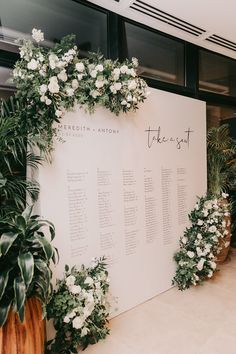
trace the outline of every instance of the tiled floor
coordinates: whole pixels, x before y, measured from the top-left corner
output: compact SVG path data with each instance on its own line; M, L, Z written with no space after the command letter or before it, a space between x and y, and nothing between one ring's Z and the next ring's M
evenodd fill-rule
M220 267L221 270L215 275L214 279L208 281L202 286L195 287L182 293L174 288L127 312L117 317L111 321L111 334L106 340L88 348L85 352L87 354L236 354L236 254L230 254L228 261Z

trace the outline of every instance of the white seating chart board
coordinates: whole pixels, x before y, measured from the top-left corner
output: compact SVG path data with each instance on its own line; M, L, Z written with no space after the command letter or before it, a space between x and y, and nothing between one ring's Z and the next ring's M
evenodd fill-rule
M68 112L57 125L58 135L64 142L56 141L52 164L45 163L39 170L39 180L41 187L39 207L41 215L53 222L56 228L55 245L59 248L60 262L56 269L56 276L61 277L65 264L71 265L84 263L88 265L93 257L106 255L111 282L111 293L117 298L117 303L113 310L113 316L133 307L170 288L175 269L173 254L177 250L179 238L188 223L188 214L196 202L196 195L201 196L206 190L206 110L204 102L150 88L151 94L136 113L122 114L118 117L101 107L92 115L87 114L80 108L73 112Z

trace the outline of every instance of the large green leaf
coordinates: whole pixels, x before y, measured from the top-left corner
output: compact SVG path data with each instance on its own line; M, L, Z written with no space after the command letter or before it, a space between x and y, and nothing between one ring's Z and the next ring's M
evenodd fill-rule
M7 319L8 315L11 305L12 300L8 299L9 300L1 301L0 304L0 327L2 327L5 323Z
M17 215L16 222L16 223L20 230L25 231L26 226L26 222L25 218L21 215L19 215L18 217Z
M33 205L31 206L26 207L26 208L22 213L23 218L27 221L29 221L32 211L33 207Z
M12 269L13 268L8 268L10 269L5 270L0 273L0 301L3 296L8 282L9 277L9 273Z
M19 234L18 233L8 232L2 234L0 240L0 255L6 255L6 254L9 250L13 243L15 241Z
M33 256L29 251L28 253L20 254L18 257L18 264L21 271L21 275L24 281L26 289L26 291L31 282L33 277L34 271L34 260Z
M24 305L26 298L26 289L24 281L19 277L14 279L14 287L15 299L15 303L17 311L18 312L21 310Z
M52 257L54 253L54 249L53 248L49 242L46 238L39 235L37 235L37 239L43 250L48 261L49 260L52 258Z

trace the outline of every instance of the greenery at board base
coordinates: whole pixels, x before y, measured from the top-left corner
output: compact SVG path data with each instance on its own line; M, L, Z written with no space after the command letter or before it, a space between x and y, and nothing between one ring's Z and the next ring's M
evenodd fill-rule
M47 311L48 319L53 319L53 323L56 330L56 337L48 343L46 354L66 354L77 353L79 349L84 350L90 344L94 344L103 339L109 334L109 328L107 327L109 311L109 305L107 297L109 288L108 273L106 269L105 258L103 258L93 260L90 268L83 265L78 269L74 266L70 270L68 266L65 267L65 277L61 280L57 280L57 287L53 294L50 302L47 307Z
M176 284L180 290L184 290L188 288L192 285L196 285L213 276L213 273L217 270L216 263L217 255L223 247L228 247L227 241L225 239L229 232L227 228L230 224L230 220L225 218L230 215L230 205L225 199L228 195L223 193L216 198L208 195L199 198L194 208L189 215L191 226L186 228L183 235L180 240L180 248L174 256L177 266L176 272L173 280L173 284Z
M4 219L0 221L0 267L1 271L0 278L0 326L3 326L7 319L8 313L11 307L18 314L21 321L23 322L25 305L27 298L35 296L40 299L43 306L48 302L52 292L51 275L50 262L56 263L57 255L57 250L50 244L55 235L54 226L49 221L41 219L38 215L32 215L32 207L27 207L21 214L14 212ZM51 239L50 241L45 235L46 228Z

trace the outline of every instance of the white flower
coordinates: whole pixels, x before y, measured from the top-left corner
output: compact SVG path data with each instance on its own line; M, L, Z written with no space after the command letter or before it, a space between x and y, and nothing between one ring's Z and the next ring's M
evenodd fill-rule
M114 82L114 88L117 92L118 91L122 88L122 84L120 82L116 82L115 84Z
M122 100L121 103L121 105L127 105L127 101L126 100Z
M96 97L100 96L100 93L96 90L92 90L90 93L90 95L94 98L98 98Z
M70 286L74 285L76 278L72 275L71 275L67 277L65 281L66 281L66 285L69 286Z
M217 229L216 226L213 225L209 227L208 231L212 233L216 232Z
M76 90L77 89L79 85L78 81L79 80L73 79L71 84L73 89Z
M58 93L60 89L59 84L58 86L58 81L56 76L54 76L50 78L48 88L51 93Z
M59 79L64 82L66 82L68 77L67 78L66 70L63 70L57 75L58 79Z
M226 199L229 195L229 194L222 192L222 198Z
M101 72L105 69L104 68L102 64L98 64L95 68L95 70L96 70L100 72Z
M96 78L97 74L97 70L93 70L90 72L90 76L93 78Z
M59 110L56 110L55 113L56 117L60 118L62 116L63 112Z
M226 226L226 221L224 219L222 222L222 227L225 228Z
M111 85L110 87L110 91L114 94L118 93L117 92L114 86L115 85Z
M196 209L194 210L199 210L199 205L200 204L196 203L194 208Z
M89 333L89 329L87 327L83 327L81 331L81 337L85 336Z
M198 257L201 257L203 254L202 250L199 248L201 247L197 247L196 249Z
M63 322L68 323L70 322L70 318L67 316L65 316L63 320Z
M115 68L112 73L113 73L114 76L119 77L120 73L120 69L119 68Z
M139 63L138 64L138 59L134 57L132 57L132 62L135 67L138 67Z
M187 243L187 237L183 236L181 239L182 243L185 244Z
M100 80L96 80L95 85L97 88L102 88L104 86L105 82L105 81Z
M129 84L128 85L128 89L131 90L135 90L137 86L137 84L135 80L131 80Z
M42 84L39 88L39 92L42 94L46 93L46 92L48 88L46 84Z
M69 287L70 292L73 294L79 294L81 291L81 287L78 285L73 285Z
M72 311L68 314L67 313L67 317L72 318L76 316L76 312L74 310Z
M36 70L38 67L38 63L35 59L31 59L31 61L27 64L27 68L30 70Z
M82 80L84 75L82 74L78 74L77 77L80 82Z
M202 235L199 233L198 232L197 237L200 241L202 239Z
M55 69L57 64L59 60L56 54L52 53L49 55L49 65L51 69Z
M120 71L123 75L124 74L126 73L128 69L127 65L123 65L122 67L121 65Z
M50 105L52 103L51 99L47 98L45 98L45 101L46 105Z
M203 214L205 218L208 214L208 210L204 209L206 210L203 210Z
M191 251L189 251L188 250L187 255L189 258L193 258L195 255L195 253Z
M130 73L132 77L136 77L137 76L135 70L134 69L130 69Z
M199 219L198 220L197 225L202 226L203 224L203 220Z
M40 30L36 30L38 29L33 28L32 32L32 36L35 41L38 42L44 41L44 33Z
M209 262L210 267L214 270L216 269L216 263L212 261Z
M45 96L43 94L40 98L41 103L42 102L45 102Z
M68 96L70 97L74 95L74 89L70 87L67 87L66 90L67 97Z
M203 268L203 266L205 262L205 259L203 258L201 258L199 262L197 264L197 268L200 272Z
M213 276L213 272L211 271L209 271L208 274L208 278L211 278Z
M77 62L75 66L77 71L79 72L83 72L85 68L84 64L82 62L78 62L78 64Z
M93 280L91 277L86 277L86 280L85 278L84 284L92 285L94 281Z
M78 329L82 328L84 321L81 317L78 316L73 319L72 324L73 328Z
M204 202L204 207L207 209L211 209L212 207L212 202L211 201L208 201Z

